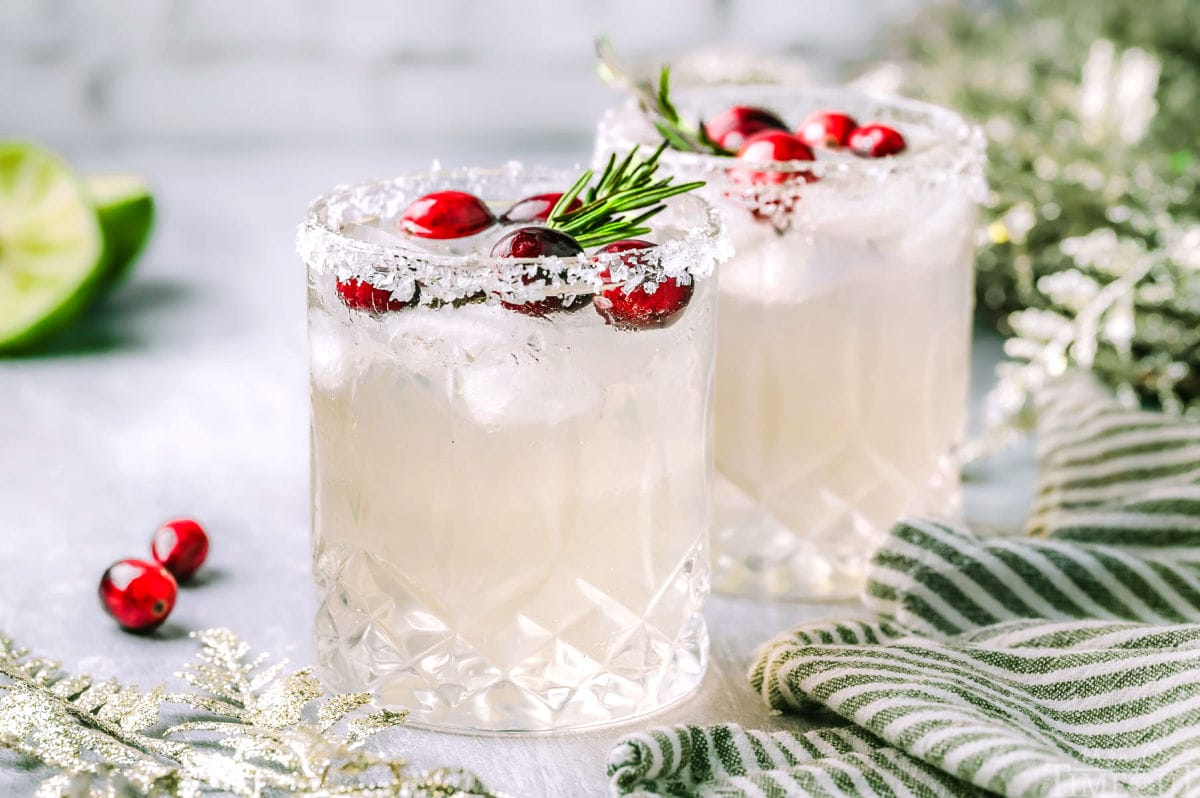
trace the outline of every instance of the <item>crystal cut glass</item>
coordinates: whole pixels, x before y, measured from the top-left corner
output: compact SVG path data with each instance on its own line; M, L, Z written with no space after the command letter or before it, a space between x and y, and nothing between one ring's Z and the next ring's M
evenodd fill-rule
M720 272L716 426L717 432L713 546L715 590L736 594L797 599L848 598L863 588L871 554L890 525L906 514L957 515L961 492L957 454L966 426L977 206L985 195L983 134L950 111L919 102L846 90L761 85L708 87L677 91L675 101L685 118L708 118L733 105L761 105L796 127L814 110L842 110L863 124L880 121L902 132L908 148L895 157L859 158L844 150L816 149L816 161L758 164L712 155L671 151L663 155L663 169L685 179L705 179L707 197L724 212L735 253ZM598 129L597 156L658 138L640 110L633 104L608 112Z
M415 242L396 231L396 218L412 200L448 188L475 193L498 213L521 197L568 188L576 175L513 165L497 170L450 170L340 188L315 202L299 232L298 248L308 267L314 571L321 601L315 628L321 677L337 690L372 690L380 703L408 709L412 723L459 731L549 731L607 724L652 712L693 692L706 669L708 640L700 606L708 588L716 288L710 277L724 241L718 214L698 196L675 197L654 221L656 249L640 262L609 255L512 260L487 255L504 227L459 240ZM594 291L613 281L652 288L668 278L694 282L693 297L673 324L660 329L628 330L610 326L591 304ZM338 289L354 279L391 294L389 310L347 307ZM526 311L549 296L566 308L540 317Z

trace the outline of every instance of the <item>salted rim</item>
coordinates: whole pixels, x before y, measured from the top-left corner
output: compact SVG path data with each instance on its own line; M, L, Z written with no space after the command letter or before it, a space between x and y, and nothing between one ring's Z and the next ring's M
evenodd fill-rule
M630 289L671 279L704 279L732 253L720 214L712 205L693 192L667 200L672 226L683 233L643 252L526 259L500 258L476 254L442 254L351 238L343 232L345 225L398 216L409 202L432 191L453 188L489 197L488 187L508 183L517 194L506 201L553 189L566 190L580 172L509 163L501 167L440 169L386 179L339 186L312 202L297 233L297 250L313 274L331 273L340 281L356 279L391 292L395 299L409 301L419 285L421 304L452 301L484 294L488 300L522 304L551 296L589 293L619 283ZM529 189L514 190L524 183ZM607 269L608 279L599 277Z
M840 87L811 87L771 84L691 87L678 90L673 99L684 114L695 117L698 106L761 105L785 117L787 122L798 125L803 119L792 119L800 106L804 115L818 110L835 109L848 111L864 124L881 121L903 128L906 124L919 125L938 134L935 141L912 144L900 155L879 158L841 157L835 160L821 160L822 149L816 148L816 160L752 164L755 172L810 175L834 185L878 182L901 175L932 183L957 183L981 201L987 190L983 176L987 143L983 130L948 108L895 95ZM606 111L597 128L597 157L638 144L652 144L661 139L632 97L623 105ZM737 160L731 157L667 149L660 161L680 173L742 190L745 186L730 179L727 168ZM866 114L857 108L870 108ZM629 134L632 127L638 135Z

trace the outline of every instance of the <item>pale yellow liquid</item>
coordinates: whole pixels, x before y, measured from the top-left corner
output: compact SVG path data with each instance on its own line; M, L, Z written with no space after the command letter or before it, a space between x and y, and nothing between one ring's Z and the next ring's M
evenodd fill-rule
M703 282L680 322L666 330L630 333L608 328L592 309L540 321L493 306L408 310L379 318L344 310L317 284L309 319L313 360L313 508L317 577L324 599L318 623L319 658L324 671L342 689L374 689L385 702L405 706L417 723L476 730L541 730L601 724L651 711L692 691L703 671L707 641L698 607L707 587L709 507L713 289Z
M890 525L906 514L955 514L960 494L956 449L965 431L972 299L973 204L953 191L942 197L903 194L909 187L889 184L864 200L822 194L818 185L806 189L793 228L781 235L732 205L728 211L736 256L722 267L717 392L717 484L714 541L715 588L732 593L795 598L832 598L855 595L864 585L869 557Z

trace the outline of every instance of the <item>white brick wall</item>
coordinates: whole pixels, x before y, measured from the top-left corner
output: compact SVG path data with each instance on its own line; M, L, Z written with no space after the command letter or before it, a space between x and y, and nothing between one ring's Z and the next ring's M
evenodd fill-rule
M820 0L306 0L5 0L0 31L0 135L26 135L66 145L100 142L258 143L289 140L350 141L382 138L412 140L516 138L540 135L585 140L599 111L616 99L593 75L592 39L606 32L629 59L662 60L700 46L732 47L758 53L787 52L824 62L867 55L881 27L924 0L857 0L848 4Z

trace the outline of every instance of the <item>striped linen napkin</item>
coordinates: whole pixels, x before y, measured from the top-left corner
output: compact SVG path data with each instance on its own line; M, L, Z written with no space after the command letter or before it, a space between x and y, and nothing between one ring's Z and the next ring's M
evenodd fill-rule
M614 794L634 796L1022 796L1200 796L1200 424L1123 408L1085 376L1073 375L1045 391L1039 411L1039 487L1028 538L981 539L964 529L932 520L898 524L875 556L864 600L879 620L806 625L769 642L751 671L751 683L772 708L829 722L817 731L764 733L731 726L663 728L625 738L611 753L609 771Z

